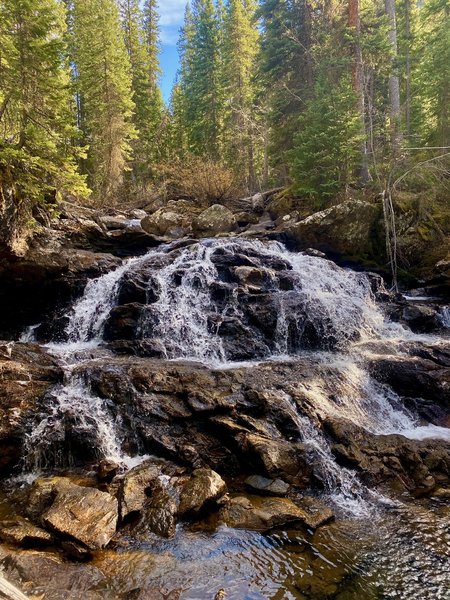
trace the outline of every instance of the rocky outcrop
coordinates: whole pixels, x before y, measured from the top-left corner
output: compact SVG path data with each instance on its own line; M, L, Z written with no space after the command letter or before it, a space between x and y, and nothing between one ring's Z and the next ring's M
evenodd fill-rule
M426 440L422 441L410 440L400 435L374 435L350 422L330 418L325 423L325 428L334 441L333 451L340 463L351 468L355 468L360 472L363 479L372 485L388 482L395 487L408 491L418 496L432 492L438 482L448 485L450 481L450 447L448 442L437 440Z

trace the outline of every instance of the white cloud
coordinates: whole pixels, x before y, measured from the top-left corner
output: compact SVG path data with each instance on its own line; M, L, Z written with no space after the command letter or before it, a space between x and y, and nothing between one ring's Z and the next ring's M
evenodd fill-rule
M183 23L184 13L186 6L187 0L159 0L159 8L161 31L162 34L168 30L179 29Z

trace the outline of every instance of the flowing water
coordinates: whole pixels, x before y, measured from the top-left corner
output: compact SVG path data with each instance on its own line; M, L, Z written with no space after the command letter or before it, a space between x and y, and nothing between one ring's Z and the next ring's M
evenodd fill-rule
M289 361L300 355L311 356L327 377L333 376L334 400L326 390L326 381L320 375L305 382L303 392L313 408L311 417L301 413L293 399L286 393L283 401L323 482L326 495L350 521L346 548L340 556L338 540L321 541L286 532L270 536L220 530L213 536L180 529L174 542L151 541L152 572L149 576L146 551L140 547L124 569L133 569L133 576L158 586L184 590L182 598L210 598L211 588L224 586L230 598L255 600L261 598L308 598L373 599L447 598L444 551L450 543L439 516L440 506L417 509L414 514L397 504L386 504L362 485L353 471L337 465L325 434L317 427L317 421L329 416L347 419L375 434L399 433L413 439L438 438L450 440L450 429L420 424L390 388L373 381L365 367L366 342L381 341L391 345L393 355L402 341L416 339L411 332L387 320L375 300L369 276L340 268L325 259L289 252L279 243L231 239L207 240L183 247L166 246L125 262L119 268L88 283L82 297L73 305L65 332L65 341L47 345L64 365L65 383L52 391L42 411L31 424L24 470L33 473L67 463L66 424L69 420L94 443L97 455L122 463L133 460L121 450L120 424L115 421L106 401L95 396L75 368L88 354L103 345L104 331L113 308L117 305L122 280L136 273L149 273L146 311L142 314L136 336L141 340L157 344L166 359L202 361L214 370L256 364L251 361L238 361L221 329L224 323L245 323L248 336L260 336L248 318L248 296L242 296L242 287L253 285L252 280L229 282L223 267L229 257L240 256L243 277L254 267L263 271L265 292L277 309L271 335L265 336L258 361ZM341 595L320 595L320 590L305 592L308 577L320 582L320 569L345 572L334 588L344 590ZM345 567L347 551L357 540L363 544ZM441 312L443 326L450 327L448 307ZM160 578L153 553L163 555ZM279 275L280 266L289 279L289 286ZM24 342L33 338L33 328L25 334ZM385 543L393 550L386 554L380 550ZM319 348L311 348L311 332ZM188 572L197 568L196 582ZM364 525L369 517L376 529ZM399 561L394 568L388 562L394 558Z

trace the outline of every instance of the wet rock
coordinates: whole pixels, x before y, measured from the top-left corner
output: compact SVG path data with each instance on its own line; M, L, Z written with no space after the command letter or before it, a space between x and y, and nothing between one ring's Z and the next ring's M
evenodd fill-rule
M219 474L210 469L201 468L194 471L191 477L182 488L180 495L179 514L190 516L197 515L208 506L212 504L223 496L226 492L227 488L225 483Z
M419 397L430 400L446 409L450 400L450 368L444 367L433 359L433 355L429 354L427 358L422 358L418 356L398 356L380 357L369 361L369 367L373 375L379 380L390 385L399 395L409 397Z
M271 288L275 289L274 280L274 273L266 269L248 267L244 266L234 268L234 273L240 284L245 286L252 291L265 291Z
M168 539L173 537L176 531L177 515L177 503L166 488L160 481L156 481L153 485L150 498L145 506L141 517L137 525L131 529L132 535L140 539L145 540L149 532Z
M430 332L441 328L438 312L430 306L417 304L413 303L403 309L402 316L402 320L415 332Z
M117 302L120 305L132 303L149 304L156 301L159 293L158 285L151 273L154 268L151 263L148 267L144 266L138 269L133 269L127 272L122 278L119 284L119 288Z
M56 497L49 508L41 516L41 521L45 527L59 535L75 539L93 550L105 547L109 542L115 533L118 517L118 504L116 499L109 494L95 489L80 486L70 483L58 488Z
M121 469L121 465L113 461L107 459L103 459L98 465L97 470L97 475L99 482L104 483L108 483L119 473Z
M336 442L331 449L341 464L355 468L359 470L363 479L372 485L387 482L399 486L417 496L428 494L437 486L435 477L442 478L447 482L450 475L450 448L448 443L442 440L430 439L419 441L406 438L400 435L374 435L348 421L328 418L324 423L325 428Z
M183 470L170 463L160 460L158 461L146 461L132 469L123 476L119 476L113 483L110 489L117 488L116 494L119 500L120 514L121 521L125 519L134 513L138 513L142 511L151 494L153 483L164 474L169 473L174 474Z
M112 309L106 322L103 336L105 341L125 340L132 341L136 339L140 321L145 310L144 305L137 303L131 303L120 306L117 306Z
M44 598L50 600L100 600L106 596L101 591L101 585L106 583L105 577L96 567L89 565L75 564L63 561L58 555L48 552L38 552L22 551L15 553L10 553L0 560L0 568L8 580L19 587L27 596L35 598Z
M194 233L199 236L213 236L233 231L236 225L236 219L234 215L230 210L223 206L216 203L204 211L194 219L192 225Z
M308 496L304 496L296 501L296 504L302 508L305 512L305 519L304 521L305 525L311 529L315 530L334 520L335 516L333 510L318 498L313 498Z
M286 495L290 487L287 483L282 480L278 479L270 479L257 475L252 475L245 480L245 484L252 490L265 495L282 496Z
M305 480L309 475L309 469L304 457L304 447L300 444L293 444L284 440L275 440L252 434L246 434L242 440L244 448L249 455L252 461L263 470L268 477L279 477L288 481L299 483Z
M5 343L0 343L0 474L9 474L22 458L22 448L27 432L27 417L29 413L37 409L40 402L53 385L62 379L62 372L55 359L44 350L35 344Z
M228 504L219 511L219 522L224 522L227 526L238 529L247 529L252 530L265 531L294 522L305 522L306 516L305 512L291 501L285 498L263 498L238 496L230 500Z
M15 517L13 520L0 522L0 538L2 541L26 547L41 546L50 545L54 539L52 535L46 531L36 526L25 518Z

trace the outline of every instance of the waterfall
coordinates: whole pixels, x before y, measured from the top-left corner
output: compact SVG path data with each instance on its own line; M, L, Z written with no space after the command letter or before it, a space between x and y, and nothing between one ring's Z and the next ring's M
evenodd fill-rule
M255 360L287 360L305 352L314 357L318 375L307 380L303 392L319 421L329 417L346 419L374 434L399 433L407 437L419 439L434 437L450 440L450 429L432 426L419 426L391 389L375 382L364 367L364 342L375 340L395 341L415 338L412 333L387 319L377 304L367 275L342 268L323 258L290 252L280 243L231 238L198 241L183 245L169 244L127 261L114 270L88 283L83 295L70 310L65 343L47 345L63 362L66 383L51 393L44 413L36 416L28 441L26 463L28 470L38 470L58 461L55 451L64 439L66 421L85 433L99 455L121 463L130 459L122 453L117 425L105 401L94 395L75 369L83 350L103 345L103 335L113 309L118 304L123 281L138 274L146 287L146 303L138 302L141 312L135 338L162 349L165 359L201 361L219 370L242 363L251 367ZM326 437L310 418L298 412L295 402L286 394L285 403L302 439L319 468L324 484L337 503L348 506L355 512L365 492L352 471L339 467L335 461ZM330 376L335 390L333 399L330 395L325 384ZM448 322L449 315L448 308L442 311L443 324Z

